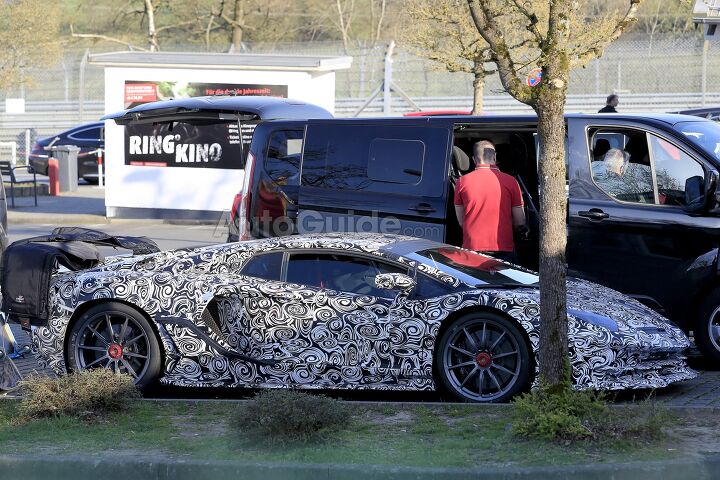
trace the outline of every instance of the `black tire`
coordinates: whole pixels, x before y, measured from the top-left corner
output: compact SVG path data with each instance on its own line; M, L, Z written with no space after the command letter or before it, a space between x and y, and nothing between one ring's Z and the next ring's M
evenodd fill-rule
M516 323L500 315L489 312L473 312L464 315L453 322L440 338L435 351L435 370L442 387L458 400L466 402L482 402L489 403L504 402L529 388L532 376L532 366L530 349L525 337Z
M118 372L131 374L134 378L134 383L141 389L151 386L157 379L161 372L162 368L160 347L155 332L146 318L132 307L116 302L105 302L92 307L75 322L69 334L67 349L68 371L76 371L92 368L106 368Z
M720 289L716 289L708 295L702 304L698 312L698 315L693 325L694 338L697 346L706 359L716 362L720 362Z

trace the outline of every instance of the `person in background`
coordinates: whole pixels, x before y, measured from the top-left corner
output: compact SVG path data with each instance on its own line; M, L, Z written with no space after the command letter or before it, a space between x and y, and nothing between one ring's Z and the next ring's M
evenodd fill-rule
M463 248L481 252L503 260L515 261L513 230L523 233L526 229L523 199L519 185L515 178L500 171L496 164L496 154L494 144L486 139L473 144L473 160L476 166L474 171L459 178L456 188L454 202L458 221L463 230Z
M619 98L617 94L612 94L607 97L606 101L606 105L597 112L599 113L618 113L616 108L619 103Z

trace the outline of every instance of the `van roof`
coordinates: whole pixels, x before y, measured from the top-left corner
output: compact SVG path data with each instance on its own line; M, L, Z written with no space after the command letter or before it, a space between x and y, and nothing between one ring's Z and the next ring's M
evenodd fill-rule
M455 123L504 124L522 123L527 125L537 123L537 116L524 114L492 114L488 113L481 116L458 115L417 116L342 118L333 119L340 122L367 123L385 123L390 124L407 123L419 125L424 124L433 124L451 122ZM565 119L583 119L622 120L648 124L664 124L672 126L682 122L695 121L711 121L699 117L679 114L659 113L625 114L601 114L565 113ZM324 123L329 121L324 119L310 120L310 123Z
M159 117L166 118L172 116L201 112L228 113L240 113L254 116L261 120L282 119L334 118L331 113L319 106L301 101L282 98L259 96L205 96L162 101L143 104L126 110L105 115L102 120L110 119L121 125L137 121Z

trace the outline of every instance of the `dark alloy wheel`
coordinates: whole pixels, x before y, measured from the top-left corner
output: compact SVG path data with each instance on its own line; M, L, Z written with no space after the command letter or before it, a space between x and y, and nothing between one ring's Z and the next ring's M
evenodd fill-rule
M515 323L499 315L487 312L467 314L455 321L443 334L437 346L435 355L436 371L444 387L459 400L477 402L504 402L528 388L531 378L531 365L529 349L525 338Z
M720 289L717 289L708 296L703 303L700 309L694 325L693 332L695 342L697 346L706 358L716 362L720 361Z
M135 384L142 388L149 386L156 380L161 370L160 348L155 333L144 316L129 306L114 302L108 302L91 307L74 325L70 334L67 353L70 370L83 370L95 368L104 368L119 373L126 373L133 377Z

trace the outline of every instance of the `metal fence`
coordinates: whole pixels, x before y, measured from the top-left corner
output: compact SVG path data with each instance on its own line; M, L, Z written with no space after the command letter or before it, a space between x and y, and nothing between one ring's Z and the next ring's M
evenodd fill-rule
M710 42L705 51L702 34L679 36L626 36L608 47L603 57L573 71L569 88L568 111L593 111L604 105L604 95L615 92L621 95L620 111L668 111L720 102L720 45ZM7 97L23 96L27 103L27 114L4 114L4 105L0 101L0 141L14 140L24 128L34 128L39 135L49 134L83 121L95 120L101 115L104 96L104 71L100 67L87 65L82 60L87 50L67 50L63 60L57 65L25 72L30 82L21 90L6 92ZM336 72L336 111L339 116L347 116L354 112L382 82L387 45L358 43L345 52L341 43L316 42L299 44L246 44L247 53L262 53L324 55L351 55L354 59L351 69ZM410 53L400 45L395 50L392 66L392 80L422 108L433 109L455 108L469 109L472 103L472 77L468 74L446 72L431 62ZM485 100L486 108L490 112L530 111L503 93L497 74L486 80ZM398 97L394 97L391 103L393 114L411 110L409 104ZM382 95L364 111L362 115L381 114ZM190 51L188 47L176 46L173 51ZM93 52L107 51L95 48Z

